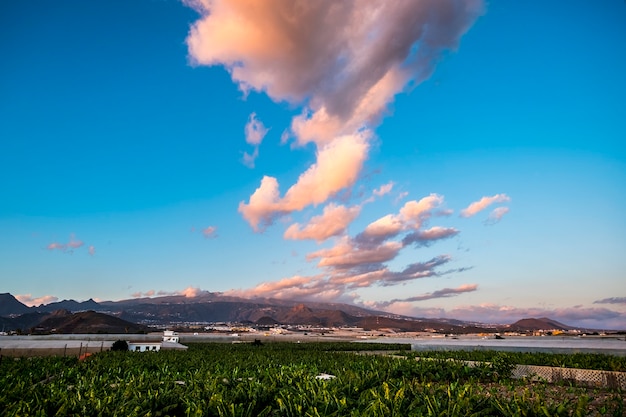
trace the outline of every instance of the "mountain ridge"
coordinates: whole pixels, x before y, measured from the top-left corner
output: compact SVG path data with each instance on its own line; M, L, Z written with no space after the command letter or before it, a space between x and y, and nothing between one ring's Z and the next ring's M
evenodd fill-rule
M31 328L38 325L51 313L61 311L76 313L88 311L102 313L114 318L144 326L187 326L191 323L216 323L220 322L243 323L273 323L285 325L307 325L325 327L355 326L370 330L383 328L399 331L431 331L443 333L473 333L507 331L560 330L564 331L578 329L545 317L541 318L525 318L509 325L497 326L445 318L421 318L398 315L364 308L347 304L335 303L307 302L292 300L280 300L268 298L246 299L238 297L224 296L219 293L204 292L196 297L188 297L181 295L97 302L92 299L81 302L66 300L30 307L26 306L9 293L0 294L0 324L9 331L18 328Z

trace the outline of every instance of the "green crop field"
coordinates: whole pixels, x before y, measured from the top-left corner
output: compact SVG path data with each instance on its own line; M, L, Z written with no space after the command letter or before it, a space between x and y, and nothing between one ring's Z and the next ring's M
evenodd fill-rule
M497 358L505 356L511 362L517 364L547 366L610 371L626 372L626 357L615 356L604 354L582 353L561 354L557 353L548 353L508 352L504 354L501 352L490 350L469 350L465 351L458 350L454 351L427 351L406 353L406 357L421 357L426 358L449 359L490 362Z
M191 344L188 351L165 351L150 353L120 352L101 352L82 361L65 357L2 358L0 365L0 416L333 416L577 416L594 415L619 416L624 414L624 392L614 390L546 384L508 378L512 362L504 353L490 364L471 368L461 363L443 360L418 361L386 355L361 355L349 350L390 349L401 351L407 347L395 345L374 347L365 344L271 343L258 346L251 344L214 344Z

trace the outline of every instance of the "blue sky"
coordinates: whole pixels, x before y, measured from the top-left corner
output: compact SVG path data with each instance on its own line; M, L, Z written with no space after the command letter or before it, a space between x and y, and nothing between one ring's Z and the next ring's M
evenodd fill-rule
M623 1L481 2L476 0L432 2L386 3L381 13L374 2L319 3L298 9L297 2L256 3L217 1L210 11L201 1L137 0L129 1L4 2L0 7L0 226L0 292L10 292L29 304L72 298L110 300L175 293L221 292L236 295L348 302L410 315L509 322L528 316L548 316L569 324L623 329L626 317L626 192L626 47L626 6ZM290 16L292 26L276 16Z

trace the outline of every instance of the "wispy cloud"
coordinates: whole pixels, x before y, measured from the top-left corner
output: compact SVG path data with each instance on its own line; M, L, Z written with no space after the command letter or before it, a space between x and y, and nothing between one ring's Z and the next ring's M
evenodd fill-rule
M385 308L397 303L411 303L433 299L454 297L464 293L477 291L478 284L466 284L455 288L446 288L429 293L402 299L394 299L382 302L367 303L365 304L374 308Z
M383 185L373 191L373 194L378 197L384 196L392 191L394 185L393 181Z
M406 235L403 239L403 245L409 245L414 244L417 246L429 246L435 242L441 240L450 238L459 234L461 232L455 228L449 227L442 227L436 226L425 230L419 230Z
M73 253L75 249L77 249L83 246L84 242L79 239L76 239L75 235L71 233L69 241L65 243L57 242L53 242L47 245L46 249L50 251L55 251L55 250L67 253ZM89 252L91 255L91 250Z
M492 225L499 222L502 218L502 217L510 211L509 207L498 207L493 210L485 221L484 223L488 225Z
M261 121L256 118L256 114L252 113L249 118L244 130L245 134L245 139L247 143L254 146L252 154L244 152L243 163L250 168L254 168L256 159L259 153L259 147L261 143L268 131L268 130Z
M58 300L58 297L50 295L46 295L38 297L34 297L30 294L23 294L19 295L16 295L15 298L22 303L28 306L38 306L42 304L47 304L59 301Z
M510 201L510 197L505 194L496 194L496 195L489 197L486 196L477 201L472 203L466 208L461 211L461 217L471 217L495 203L502 203ZM501 213L500 217L506 213L506 212Z
M191 61L197 65L223 65L228 69L234 82L245 92L252 90L263 91L275 101L287 101L304 107L302 113L292 119L290 133L299 147L313 142L317 148L317 160L281 198L277 178L266 176L247 202L240 202L239 211L256 231L271 223L275 218L311 205L321 204L341 190L353 186L359 177L374 135L372 130L380 121L394 97L409 84L416 85L430 76L439 57L444 50L456 48L461 37L483 11L483 2L479 0L445 0L418 2L361 2L347 0L330 4L305 0L267 2L215 0L187 0L202 16L191 28L187 41Z
M626 297L610 297L612 298L607 298L599 300L594 301L593 303L596 304L622 304L626 305Z
M217 228L214 226L208 226L202 230L202 234L204 237L205 238L216 238L217 236Z
M94 256L96 252L96 250L94 246L92 245L91 244L88 248L88 253L92 256Z

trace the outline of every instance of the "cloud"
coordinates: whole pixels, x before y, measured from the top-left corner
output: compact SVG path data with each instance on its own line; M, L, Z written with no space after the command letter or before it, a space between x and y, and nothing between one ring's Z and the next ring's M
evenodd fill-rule
M505 194L497 194L488 198L487 196L481 198L480 200L472 203L466 208L461 211L461 217L471 217L483 210L492 204L497 203L502 203L510 201L510 197ZM506 214L506 210L499 216Z
M256 113L252 113L249 117L249 119L245 127L245 133L246 143L257 146L260 145L268 130L263 124L260 120L256 119Z
M84 242L78 239L76 239L74 234L71 234L68 243L53 242L47 245L45 249L52 251L57 250L63 252L69 253L73 253L75 249L77 249L83 246Z
M448 228L436 226L426 230L413 232L404 237L402 241L405 246L412 244L419 246L429 246L439 240L446 239L458 235L460 231L451 227Z
M216 238L217 236L217 228L213 226L208 226L202 230L202 234L204 237L205 238Z
M331 267L343 269L363 264L380 263L388 261L395 258L402 247L402 244L398 242L386 242L375 247L368 247L356 246L349 238L344 238L336 245L329 249L324 249L311 253L307 256L307 260L319 258L318 266L323 267Z
M245 135L245 139L247 143L254 146L254 150L252 154L245 152L243 158L243 163L250 168L254 168L256 159L259 153L258 149L268 130L261 121L256 118L256 113L252 113L249 117L248 121L244 129Z
M287 239L293 239L297 240L310 239L320 242L334 236L342 235L346 231L347 227L359 214L361 209L360 206L348 207L331 203L325 207L322 215L313 217L306 226L302 226L297 223L293 224L285 231L284 236Z
M403 231L412 230L418 230L426 220L427 220L433 215L433 211L438 208L444 203L444 197L436 194L431 194L417 201L413 200L406 202L397 215L391 214L384 216L369 224L362 233L355 238L358 242L364 243L368 242L372 244L377 242L381 242L396 236Z
M152 289L145 292L136 292L130 295L135 298L159 296L184 296L187 298L194 298L207 292L195 287L190 286L182 290L172 291L166 291L162 290L156 291Z
M485 221L484 223L487 225L490 225L498 223L502 218L503 216L509 212L509 208L507 207L498 207L493 210Z
M610 297L612 298L607 298L599 300L594 301L593 303L596 304L622 304L626 305L626 297Z
M258 147L255 147L255 148L251 154L247 152L244 152L243 155L242 159L242 163L249 168L254 168L255 166L255 161L259 154Z
M567 325L588 328L625 329L626 314L604 308L587 308L579 306L573 307L547 308L528 308L486 303L472 306L459 306L444 312L441 316L455 318L462 317L466 320L490 323L510 324L523 318L546 317L556 320Z
M275 101L284 101L303 106L303 111L292 119L289 135L299 147L313 142L317 148L317 160L281 198L277 178L265 176L247 204L241 201L239 211L255 230L271 223L276 217L313 205L321 204L341 190L353 186L359 176L373 137L373 129L380 123L395 95L429 77L443 51L457 48L460 38L483 11L483 0L435 0L395 2L363 2L352 0L331 3L300 0L261 2L247 0L186 0L202 15L191 27L187 40L190 60L194 65L222 65L228 70L233 81L246 93L251 90L262 91ZM256 154L246 154L243 159L249 164L253 163Z
M280 197L279 185L276 177L264 176L259 187L251 196L248 203L241 202L238 209L256 232L265 226L271 224L276 217L301 209L309 205L318 205L324 203L329 197L333 196L343 189L355 183L367 155L368 145L366 136L362 134L340 137L322 148L317 155L317 162L302 173L295 184L289 188L284 197Z
M385 195L392 191L394 185L393 181L383 185L373 191L373 194L378 197L384 196Z
M360 264L354 262L346 267L345 262L329 266L326 273L310 276L295 276L272 282L265 282L249 289L232 290L225 293L227 295L254 298L271 298L334 302L356 302L359 296L350 290L376 286L390 286L417 279L443 275L454 272L462 272L458 270L451 270L440 272L436 269L452 260L449 256L441 255L424 262L418 262L410 265L401 271L392 271L381 264Z
M478 284L466 284L456 288L446 288L429 293L402 299L394 299L383 302L367 303L374 308L384 308L397 303L410 303L440 298L445 298L454 297L464 293L477 291Z
M34 306L38 306L42 304L48 304L59 301L58 297L50 295L46 295L39 297L34 297L30 294L24 294L20 295L15 295L15 298L22 303L30 307Z
M96 252L95 246L91 245L88 247L88 251L89 255L94 256Z

